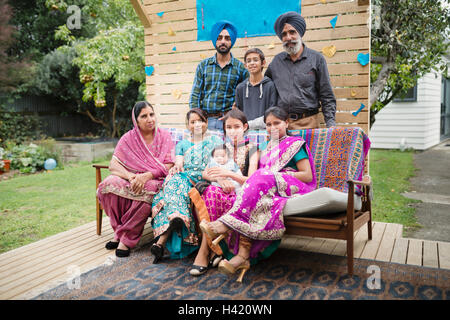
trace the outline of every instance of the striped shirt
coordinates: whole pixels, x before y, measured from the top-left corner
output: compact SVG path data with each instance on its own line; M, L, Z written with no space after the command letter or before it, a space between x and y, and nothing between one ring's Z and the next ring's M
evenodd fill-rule
M194 81L189 102L190 108L199 108L209 113L225 112L230 110L235 100L235 90L238 84L246 79L250 75L245 68L243 63L236 59L231 54L231 59L228 64L221 68L216 59L215 55L200 62L197 67Z

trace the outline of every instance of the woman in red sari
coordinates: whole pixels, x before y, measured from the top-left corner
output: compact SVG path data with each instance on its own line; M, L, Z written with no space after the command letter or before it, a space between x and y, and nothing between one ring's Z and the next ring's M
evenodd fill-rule
M153 107L147 101L140 101L133 107L132 116L134 128L123 135L116 147L109 168L111 174L100 183L97 192L98 199L110 219L111 225L114 231L114 240L107 243L106 248L110 250L116 249L116 256L125 257L129 255L130 251L140 240L144 226L150 214L153 197L160 189L168 171L174 165L174 144L168 131L157 127L157 120Z

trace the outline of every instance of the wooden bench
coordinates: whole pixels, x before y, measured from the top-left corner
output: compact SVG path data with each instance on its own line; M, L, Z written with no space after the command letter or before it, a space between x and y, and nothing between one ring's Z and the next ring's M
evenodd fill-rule
M354 232L366 224L368 228L368 240L372 239L371 187L372 183L369 175L363 176L365 169L365 160L371 143L360 127L338 127L329 129L325 128L292 131L293 134L302 136L308 145L314 159L318 188L328 188L347 194L346 209L324 214L315 212L313 216L302 211L301 216L295 215L285 216L286 234L346 240L347 248L347 258L348 274L353 275L353 248ZM188 136L187 130L173 128L169 129L175 143ZM267 133L254 131L249 133L249 137L252 142L259 144L267 138ZM102 208L96 198L97 224L97 234L100 235L102 223ZM92 165L96 170L96 189L102 179L101 170L109 167L100 165ZM355 205L355 192L361 201L359 205ZM293 203L303 196L299 196L297 200L289 199L286 205Z

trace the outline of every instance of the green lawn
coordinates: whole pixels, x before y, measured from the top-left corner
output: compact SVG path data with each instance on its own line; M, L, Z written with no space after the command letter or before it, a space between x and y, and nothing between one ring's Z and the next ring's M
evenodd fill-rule
M95 220L95 171L91 163L67 164L63 170L57 170L47 173L19 176L0 182L0 252L4 252ZM374 182L374 193L373 212L375 221L390 222L403 224L406 228L417 227L413 209L410 204L416 201L405 198L399 194L409 189L409 178L415 174L412 159L413 152L405 152L381 150L371 150L370 155L370 174ZM98 163L106 164L110 161L105 160Z
M49 172L44 172L31 175L17 176L8 180L0 182L0 252L4 252L61 232L89 222L95 220L95 170L90 163L81 163L79 164L65 165L64 170L56 170ZM108 164L110 161L102 161L101 164Z
M370 175L373 181L374 199L372 204L373 220L382 222L397 223L404 225L404 230L421 227L416 221L415 210L411 205L419 201L406 198L400 194L410 190L410 184L409 179L415 175L415 168L413 164L413 157L414 151L407 151L403 152L395 150L371 150L369 155L370 171Z

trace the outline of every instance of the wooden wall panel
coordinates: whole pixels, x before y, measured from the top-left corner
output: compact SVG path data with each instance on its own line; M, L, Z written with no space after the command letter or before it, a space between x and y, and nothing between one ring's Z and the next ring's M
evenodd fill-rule
M189 108L188 103L197 64L206 57L212 56L215 52L211 41L197 41L196 0L142 0L152 25L145 29L145 63L154 67L154 72L150 77L146 76L147 99L155 106L161 126L185 127L184 117ZM358 53L368 53L370 48L369 30L368 23L370 17L369 6L359 6L357 0L326 0L325 4L320 0L302 0L302 12L307 24L307 30L303 40L311 48L320 52L324 46L336 45L336 54L330 58L326 57L333 89L337 99L337 108L336 121L339 126L359 126L368 133L369 114L367 106L356 117L351 113L357 110L361 104L368 105L369 85L369 65L361 66L357 60ZM266 54L266 66L270 63L274 56L283 50L281 41L275 36L241 38L237 39L231 53L241 61L246 50L251 47L259 47ZM337 26L333 29L329 21L338 14ZM176 34L169 36L169 28ZM164 12L162 17L157 16L158 12ZM322 125L324 117L320 113Z

